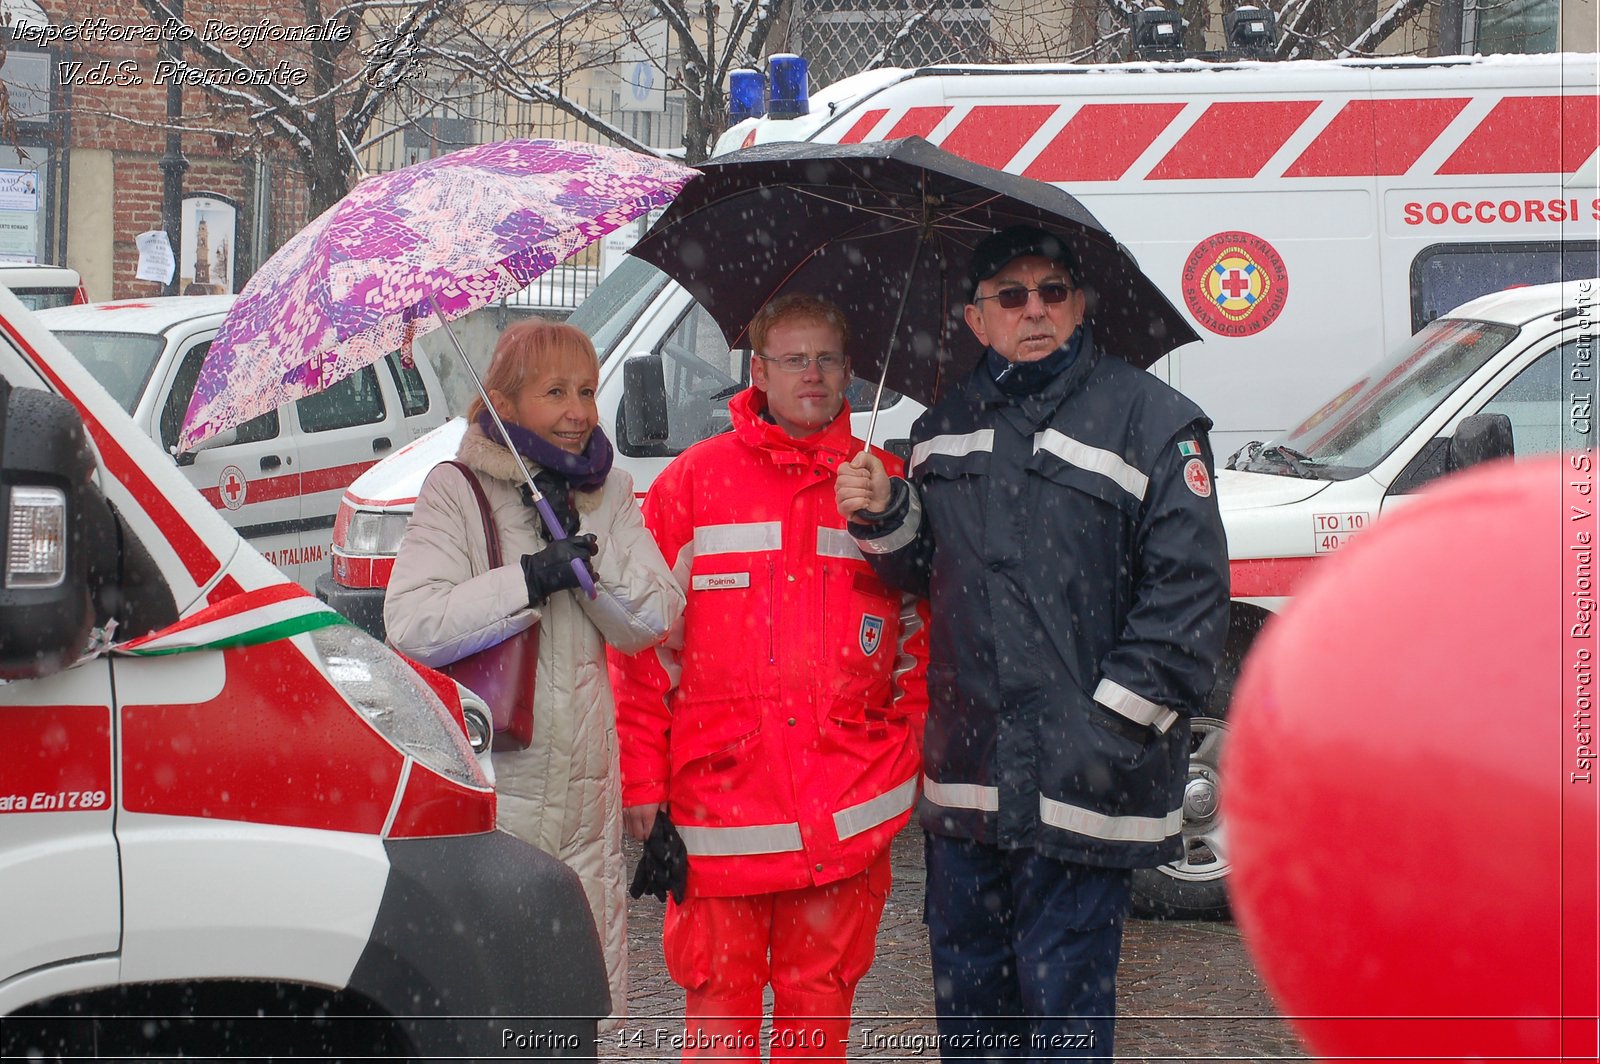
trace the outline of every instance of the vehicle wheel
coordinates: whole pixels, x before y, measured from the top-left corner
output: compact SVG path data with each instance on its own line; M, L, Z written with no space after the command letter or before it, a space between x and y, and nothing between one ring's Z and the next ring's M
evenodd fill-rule
M1229 915L1225 882L1230 870L1225 829L1220 761L1228 726L1216 706L1207 711L1218 715L1192 718L1189 770L1183 796L1183 857L1157 868L1136 870L1133 879L1133 912L1140 917L1168 919L1220 919Z

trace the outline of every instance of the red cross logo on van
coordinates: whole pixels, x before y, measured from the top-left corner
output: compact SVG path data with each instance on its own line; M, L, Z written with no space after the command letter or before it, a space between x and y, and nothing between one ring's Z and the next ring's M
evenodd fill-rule
M237 465L229 465L221 471L218 484L220 498L227 509L236 511L245 503L248 485L244 473Z
M1281 256L1270 243L1250 233L1232 231L1214 234L1199 243L1186 258L1181 277L1182 290L1187 308L1200 325L1219 335L1235 337L1254 335L1269 326L1282 312L1288 296L1288 272Z

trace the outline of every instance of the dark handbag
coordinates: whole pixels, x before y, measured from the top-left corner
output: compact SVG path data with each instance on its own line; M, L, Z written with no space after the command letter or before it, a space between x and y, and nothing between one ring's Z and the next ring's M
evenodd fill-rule
M533 732L533 701L539 642L538 623L496 644L436 669L480 696L491 709L493 733L492 750L499 751L526 749L531 743ZM461 462L446 462L459 469L471 487L479 507L488 550L489 569L498 568L502 563L499 536L491 517L489 503L475 474Z

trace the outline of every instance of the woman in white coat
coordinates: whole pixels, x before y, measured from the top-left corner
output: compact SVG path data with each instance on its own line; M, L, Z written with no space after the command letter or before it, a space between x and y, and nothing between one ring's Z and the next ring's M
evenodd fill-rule
M529 320L504 330L484 380L487 395L571 538L552 543L528 497L516 462L480 399L474 402L456 460L470 468L483 488L500 540L503 564L491 570L478 502L460 470L444 463L433 469L420 492L388 585L384 616L389 642L427 666L450 663L540 623L532 746L494 755L500 827L562 860L580 874L604 949L615 1017L625 1015L627 998L626 907L619 772L614 712L605 651L607 643L628 654L660 642L684 609L684 596L642 521L629 474L612 466L612 445L597 426L598 359L589 338L571 325ZM592 601L578 586L572 560L589 565L597 593Z

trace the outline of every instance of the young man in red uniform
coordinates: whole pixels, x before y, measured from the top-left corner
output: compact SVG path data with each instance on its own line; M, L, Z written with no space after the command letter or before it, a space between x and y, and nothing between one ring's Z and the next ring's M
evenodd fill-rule
M890 876L888 845L916 802L925 709L925 629L913 600L879 581L856 548L834 503L834 476L864 445L852 437L845 389L849 379L846 320L834 305L814 296L785 296L768 305L751 325L753 384L729 402L733 430L690 447L657 478L644 503L645 520L689 598L684 617L663 646L630 658L614 656L626 826L637 839L648 836L658 812L668 812L688 851L688 886L682 902L669 901L662 938L668 972L687 991L685 1057L759 1060L763 987L770 982L775 1002L769 1057L845 1060L854 990L870 965ZM899 468L897 458L874 450L887 467Z

